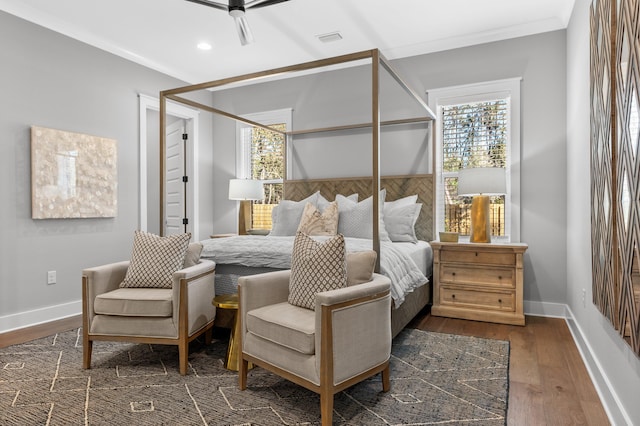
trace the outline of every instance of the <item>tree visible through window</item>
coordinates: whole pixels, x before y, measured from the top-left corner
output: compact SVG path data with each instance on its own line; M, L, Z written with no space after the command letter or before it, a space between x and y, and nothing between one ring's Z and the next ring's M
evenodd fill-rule
M237 138L236 177L240 178L261 180L264 187L264 199L259 201L253 201L251 209L252 217L251 229L269 230L272 226L271 216L272 210L283 198L283 180L285 176L285 162L286 136L282 133L292 129L292 109L286 108L277 110L266 111L242 115L248 120L265 125L274 130L270 130L263 127L255 127L245 122L237 122L236 133Z
M251 172L251 179L263 180L265 195L264 200L252 202L252 229L271 229L271 209L281 201L283 194L284 160L284 135L280 133L253 126L251 130L251 146L250 150ZM282 123L268 126L281 131L286 131L286 124Z
M444 182L444 230L469 236L470 230L471 197L458 197L458 171L467 168L496 167L506 168L507 158L508 117L508 102L504 99L497 100L442 106L442 171ZM490 197L490 207L492 236L505 236L505 195Z

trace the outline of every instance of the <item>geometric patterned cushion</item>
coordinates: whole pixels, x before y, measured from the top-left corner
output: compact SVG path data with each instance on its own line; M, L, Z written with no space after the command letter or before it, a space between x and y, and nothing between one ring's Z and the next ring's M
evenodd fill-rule
M311 203L306 203L297 231L312 236L331 236L336 235L338 226L338 207L336 201L329 203L322 213Z
M341 234L322 242L318 242L298 231L295 238L292 251L288 301L290 304L313 310L315 309L315 295L320 292L347 287L346 261L346 251L344 238Z
M190 233L171 235L163 237L140 231L135 231L131 260L124 279L120 286L121 287L172 288L172 274L183 268L185 256L191 235Z

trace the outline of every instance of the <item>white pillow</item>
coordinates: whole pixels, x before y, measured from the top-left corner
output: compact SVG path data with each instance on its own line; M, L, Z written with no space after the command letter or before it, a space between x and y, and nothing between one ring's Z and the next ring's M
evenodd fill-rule
M272 209L272 229L269 235L272 236L295 236L306 204L309 203L316 205L318 200L319 192L316 192L305 199L300 201L282 200L277 206Z
M411 204L394 208L385 213L384 219L385 227L391 240L395 242L417 242L417 238L415 234L415 225L422 207L422 203Z
M337 195L336 200L338 207L339 214L338 227L338 233L342 234L346 237L372 239L373 235L372 229L373 227L373 196L369 197L361 202L357 203L341 195ZM389 241L390 239L385 228L383 218L383 205L386 194L386 190L380 190L379 205L379 236L381 241Z
M412 195L393 201L385 201L384 206L384 210L383 210L385 217L389 211L393 209L415 204L417 201L417 195Z
M319 194L316 208L317 207L320 212L322 212L329 206L330 202L320 194ZM340 196L348 199L349 200L356 202L358 201L359 194L355 193L345 197L341 195Z

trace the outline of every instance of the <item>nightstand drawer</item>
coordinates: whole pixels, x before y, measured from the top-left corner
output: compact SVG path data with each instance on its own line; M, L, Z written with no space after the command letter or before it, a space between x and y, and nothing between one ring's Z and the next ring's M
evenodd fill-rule
M466 264L479 264L500 265L513 266L515 263L515 254L508 252L496 252L485 250L472 251L468 250L445 250L440 251L440 262L452 262Z
M475 308L514 312L515 308L515 292L502 292L480 291L471 290L455 287L442 286L440 290L440 304L445 305L452 305L465 306Z
M514 270L507 268L491 268L467 267L459 265L440 264L440 282L445 283L477 284L485 286L493 286L501 288L515 288Z

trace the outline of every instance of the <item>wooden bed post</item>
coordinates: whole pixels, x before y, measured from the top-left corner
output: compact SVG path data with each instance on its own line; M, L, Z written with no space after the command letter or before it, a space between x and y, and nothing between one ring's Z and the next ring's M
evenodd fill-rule
M379 232L380 214L379 208L380 204L379 196L380 192L380 123L379 86L380 75L379 77L380 62L379 51L375 48L372 52L372 134L372 185L373 207L373 249L377 254L375 272L380 272L380 236Z
M160 190L159 197L160 201L159 209L160 223L159 235L164 237L165 223L164 217L165 195L166 167L165 162L166 140L166 97L164 92L160 92L159 107L159 122L160 129L159 133L160 137L159 161L160 175Z

